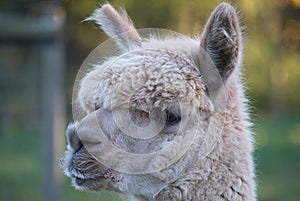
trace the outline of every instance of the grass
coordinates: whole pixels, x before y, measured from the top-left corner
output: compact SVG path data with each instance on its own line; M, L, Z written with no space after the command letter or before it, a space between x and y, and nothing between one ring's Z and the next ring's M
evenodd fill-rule
M286 115L268 118L263 118L260 124L257 125L255 129L257 141L257 148L255 153L258 190L258 196L260 201L298 201L300 197L300 176L299 172L300 168L300 117L291 115L287 116Z
M298 201L300 197L300 116L285 115L280 117L263 117L256 123L254 128L257 144L255 154L258 191L258 200L263 201ZM0 128L0 157L1 161L0 170L0 200L11 201L36 201L45 200L43 193L44 172L43 171L43 137L40 131L27 126L7 126ZM83 200L94 201L116 201L121 199L117 195L109 192L97 193L77 191L70 185L70 180L65 177L63 179L63 186L61 190L61 196L63 201L79 201Z

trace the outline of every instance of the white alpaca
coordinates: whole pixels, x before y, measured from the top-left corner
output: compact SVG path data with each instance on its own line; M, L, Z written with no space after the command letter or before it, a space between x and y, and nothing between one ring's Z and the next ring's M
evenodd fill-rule
M96 21L107 34L115 39L122 52L118 57L107 58L105 62L97 65L81 81L78 96L81 108L86 112L86 116L82 121L70 125L67 130L68 146L62 165L67 176L71 177L74 185L77 189L98 191L109 190L125 194L133 200L148 201L182 200L233 201L256 201L253 160L252 158L253 144L248 113L241 80L242 36L237 16L233 7L226 3L221 3L213 11L199 39L171 36L164 39L153 36L146 40L141 37L123 10L119 14L109 3L96 10L89 20ZM116 147L129 153L126 161L112 146L108 146L105 137L98 137L99 132L103 132ZM152 130L143 133L138 129L159 127L158 135L149 137ZM166 146L176 144L170 152L161 152ZM180 153L192 137L192 142L181 156ZM128 120L142 128L133 129ZM127 118L123 111L130 111L131 117ZM166 156L171 152L176 159ZM141 160L139 154L144 154L145 160ZM161 161L169 163L166 167ZM152 123L159 126L151 127ZM159 153L154 156L149 153Z

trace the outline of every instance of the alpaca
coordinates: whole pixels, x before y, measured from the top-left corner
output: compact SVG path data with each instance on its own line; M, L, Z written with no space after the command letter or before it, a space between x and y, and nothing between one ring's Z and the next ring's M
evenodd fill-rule
M247 105L241 75L243 40L241 29L235 9L227 3L220 3L213 11L206 24L200 38L193 38L174 34L163 38L154 34L145 39L134 26L124 10L117 12L109 3L96 10L87 20L95 21L107 35L115 41L119 50L119 55L115 55L95 64L93 68L81 79L76 100L84 114L83 118L68 126L66 133L68 145L65 155L61 161L62 168L77 189L96 191L108 190L126 195L132 201L199 200L210 200L251 201L256 200L254 167L252 155L253 149L253 142Z

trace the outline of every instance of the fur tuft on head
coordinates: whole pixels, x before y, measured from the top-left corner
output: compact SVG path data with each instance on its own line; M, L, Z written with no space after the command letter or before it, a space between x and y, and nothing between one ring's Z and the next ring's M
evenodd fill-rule
M95 10L93 14L89 17L84 20L87 21L95 21L106 34L112 38L116 40L117 43L123 50L124 48L128 50L133 49L140 46L142 40L135 28L131 20L128 16L125 10L121 9L118 13L109 3L105 4L101 7Z

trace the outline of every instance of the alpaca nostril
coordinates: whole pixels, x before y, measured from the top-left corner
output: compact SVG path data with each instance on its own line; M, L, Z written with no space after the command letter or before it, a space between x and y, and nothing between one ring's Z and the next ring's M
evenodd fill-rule
M71 123L71 124L68 125L66 132L67 139L68 143L72 149L76 152L80 150L83 146L83 145L76 131L76 129L75 125Z
M73 149L75 150L74 154L75 154L81 150L83 146L82 142L80 140L77 148L78 149Z

